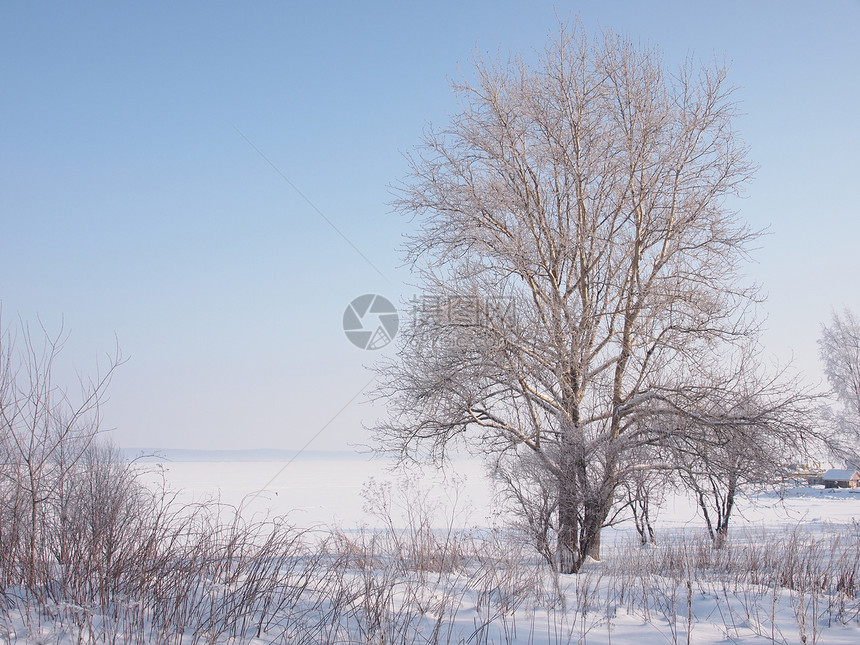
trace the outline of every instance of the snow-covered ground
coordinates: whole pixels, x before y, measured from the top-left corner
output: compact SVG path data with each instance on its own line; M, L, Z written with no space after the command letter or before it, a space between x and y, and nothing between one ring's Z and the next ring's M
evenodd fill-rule
M559 576L541 564L529 545L493 528L505 525L480 461L460 458L441 471L427 467L393 471L389 462L349 453L225 453L183 452L137 462L147 483L176 492L180 503L224 504L225 518L238 508L244 517L286 516L292 526L310 530L311 544L327 534L332 537L321 560L309 555L278 560L290 570L276 576L274 598L289 610L265 614L270 595L247 606L249 629L234 623L198 621L194 613L219 607L229 617L228 603L244 603L241 576L222 582L206 573L201 590L181 601L188 610L187 632L157 635L147 619L135 623L136 636L97 609L56 606L54 615L42 606L9 603L5 624L0 614L0 643L150 642L277 643L473 643L517 645L580 643L619 645L758 643L857 645L860 635L860 491L799 488L743 496L738 500L729 547L712 549L701 518L688 495L668 494L656 516L657 547L640 548L629 522L605 530L601 562L588 561L579 575ZM435 533L414 522L415 512L430 512ZM368 512L385 497L389 516ZM69 616L88 628L71 626Z
M370 480L395 484L404 479L412 480L438 500L443 508L457 507L458 526L490 527L497 524L501 518L481 460L466 458L452 460L442 471L429 466L393 469L393 462L353 453L313 453L276 461L269 460L266 453L241 460L213 461L211 453L201 451L173 456L168 460L151 460L145 464L146 479L153 484L165 483L169 489L180 491L182 501L217 500L250 512L286 515L297 525L305 527L334 525L347 528L373 522L366 512L362 492ZM860 489L830 490L819 488L798 487L740 497L733 513L732 526L737 529L758 530L777 530L801 526L809 528L846 525L860 519ZM692 498L679 490L667 496L656 515L657 528L674 533L704 529L705 523ZM611 534L627 535L633 528L629 523L607 531ZM440 511L439 522L447 522L449 516ZM216 459L230 453L215 454Z
M855 619L847 627L830 621L829 628L803 614L814 613L824 598L814 599L788 591L769 595L753 585L741 584L730 590L725 580L699 581L687 590L682 580L660 575L662 557L636 551L633 527L625 522L604 531L604 556L608 561L633 554L646 574L638 576L640 602L652 603L650 609L613 606L611 617L606 613L607 599L618 593L618 576L603 575L600 562L588 565L584 576L561 578L566 606L524 607L503 620L482 606L480 591L463 587L463 580L435 589L433 598L457 596L456 642L480 634L473 642L500 643L604 643L610 645L688 642L695 643L860 643L860 626ZM375 528L376 518L365 509L369 482L396 487L406 481L426 492L438 503L436 520L440 529L450 522L458 526L492 527L505 522L495 505L491 484L479 459L456 459L441 471L429 467L392 470L392 463L359 455L312 454L287 461L164 461L157 471L170 488L181 490L185 500L215 499L257 513L286 514L297 526L338 526L345 531L363 525ZM860 519L860 491L800 487L739 497L733 520L733 534L737 545L753 545L768 537L778 541L794 531L815 536L826 546L828 537L840 532L858 535L856 521ZM705 524L692 498L681 491L667 495L656 516L658 539L674 544L706 545ZM605 607L584 617L576 608L591 603ZM394 504L393 512L403 524L403 509ZM475 631L484 621L493 621L492 629ZM550 588L555 584L545 577L536 585ZM769 606L770 616L755 613ZM618 571L618 562L606 565Z
M371 480L396 485L404 479L414 481L446 507L457 506L459 526L490 526L495 518L492 492L481 462L475 459L457 459L441 471L428 466L393 469L393 462L353 453L314 453L272 462L265 453L252 460L210 461L210 453L197 452L179 455L182 460L159 460L148 460L143 466L145 480L154 485L165 484L169 490L180 491L180 500L187 502L215 500L242 509L244 513L287 515L292 523L305 528L334 525L346 529L371 522L370 516L364 511L365 503L362 493ZM439 522L448 518L440 515Z

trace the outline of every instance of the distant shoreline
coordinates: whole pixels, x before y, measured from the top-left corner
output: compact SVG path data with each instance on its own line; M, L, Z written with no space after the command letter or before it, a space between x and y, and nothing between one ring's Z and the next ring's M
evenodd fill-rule
M373 458L372 454L346 450L308 450L304 451L276 449L217 450L183 449L132 448L123 448L122 453L127 460L148 463L171 462L286 462L294 460L312 461L317 460L369 460Z

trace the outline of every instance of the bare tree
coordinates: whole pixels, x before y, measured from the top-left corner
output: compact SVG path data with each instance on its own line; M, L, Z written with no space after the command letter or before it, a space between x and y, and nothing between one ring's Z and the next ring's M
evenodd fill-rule
M109 382L120 360L119 352L110 359L107 368L93 379L82 379L76 396L56 380L56 362L66 340L64 330L52 335L43 327L34 335L30 327L22 323L15 334L10 328L0 332L0 450L2 454L2 485L4 489L4 516L10 522L1 528L6 545L25 569L24 577L29 587L34 589L40 581L35 579L41 563L48 557L48 515L45 510L61 497L69 474L86 453L99 431L99 409Z
M498 61L475 60L474 79L453 84L462 106L445 129L430 128L411 159L411 173L399 189L397 209L418 219L418 230L407 242L407 257L425 293L401 336L398 357L377 364L381 380L377 395L388 400L390 415L374 427L380 448L408 457L426 453L442 458L452 440L473 437L476 449L489 454L532 452L555 483L560 569L576 572L587 555L599 557L600 532L617 501L618 488L631 472L651 467L625 458L632 451L657 441L665 426L660 417L689 410L687 390L707 387L707 369L732 343L745 342L757 332L750 311L757 295L737 273L749 242L757 236L726 205L753 173L746 148L732 128L736 110L724 66L686 63L673 73L667 72L657 50L638 48L627 39L607 31L591 42L577 25L562 28L533 67L519 57Z
M696 392L691 390L687 396L699 398L689 406L704 416L704 423L695 415L679 414L677 431L667 434L666 440L682 482L694 495L714 545L718 548L724 546L737 497L743 489L756 486L767 488L780 484L794 463L818 447L823 436L817 429L815 403L818 397L796 379L788 376L783 368L769 374L758 365L749 351L737 364L727 369L728 375L721 380L717 371L712 372L712 387Z
M645 469L631 470L631 474L622 484L624 495L623 501L626 505L634 522L634 526L640 538L640 544L644 546L650 543L656 543L656 537L653 522L656 518L656 513L663 501L667 490L672 486L671 477L674 469L659 468ZM649 447L644 447L628 456L635 463L653 463L658 460L652 455Z
M828 381L836 398L841 405L841 409L834 415L834 433L830 441L832 451L836 457L851 463L856 467L860 466L860 324L851 311L846 308L841 315L835 311L831 315L830 325L822 325L822 332L819 341L819 352Z
M557 567L557 540L553 538L558 535L557 514L559 498L556 479L546 476L546 469L531 450L526 449L510 454L499 454L493 464L490 474L496 484L500 501L514 516L513 528L525 537L550 566Z

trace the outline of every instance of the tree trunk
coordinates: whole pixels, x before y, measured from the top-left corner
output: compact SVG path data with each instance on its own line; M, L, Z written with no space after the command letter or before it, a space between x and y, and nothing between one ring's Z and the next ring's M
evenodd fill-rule
M737 476L734 474L730 474L724 503L721 514L722 516L717 528L714 540L714 547L718 549L722 548L726 545L730 517L733 509L734 501L737 489Z
M608 510L603 503L592 501L586 502L584 512L585 520L581 536L581 545L580 550L583 556L583 560L587 556L596 560L600 560L600 546L601 530L604 522L608 514Z
M586 555L596 560L600 560L601 527L597 527L590 537L590 542L586 551Z
M723 523L717 529L714 535L713 542L713 547L718 550L723 548L726 544L727 532L728 528L727 524Z
M580 529L578 513L578 497L573 475L565 475L559 482L559 505L558 560L559 572L567 574L577 572L581 563L579 548L579 535Z
M578 573L586 557L590 557L596 560L600 560L601 529L608 513L604 504L584 502L569 495L559 501L559 518L560 522L558 550L559 556L559 569L561 573L570 574ZM577 509L582 504L584 521L580 523Z
M600 560L600 540L602 527L609 513L614 491L601 490L596 493L589 491L588 465L576 448L574 443L567 441L563 446L562 462L564 475L559 482L559 569L562 574L578 573L586 557L590 557L596 560Z
M561 446L560 463L561 473L558 484L558 517L559 521L558 542L558 564L560 573L569 574L578 572L582 559L580 544L582 527L580 520L580 508L582 503L581 484L584 483L585 465L579 457L577 446L577 429L578 411L573 403L570 407L572 423L566 430Z

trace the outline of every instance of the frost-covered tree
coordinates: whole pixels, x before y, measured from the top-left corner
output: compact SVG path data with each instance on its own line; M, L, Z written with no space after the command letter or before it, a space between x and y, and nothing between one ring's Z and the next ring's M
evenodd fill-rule
M819 352L825 373L834 395L840 405L840 409L834 414L834 434L830 442L834 455L860 467L860 325L852 312L847 308L840 314L834 311L829 325L823 325L819 345Z
M465 436L477 450L502 459L504 477L517 479L511 465L528 454L529 477L538 464L548 484L534 488L553 520L533 514L538 533L553 525L560 570L577 572L586 556L599 557L600 532L619 504L622 483L634 472L668 464L648 464L628 457L662 441L678 416L694 415L701 428L712 420L694 409L714 363L756 334L756 325L748 314L757 294L738 275L748 245L756 236L726 204L752 175L746 147L734 132L736 106L724 66L686 64L668 71L656 49L644 48L608 31L590 40L578 25L561 28L534 65L517 56L489 61L477 57L472 76L453 85L461 107L444 128L430 127L411 159L411 172L399 187L396 208L417 221L417 232L408 239L406 253L424 292L412 318L405 323L397 357L377 365L381 383L377 395L387 400L390 414L375 427L379 447L405 457L428 454L443 458L452 441Z
M737 499L744 489L773 487L781 482L793 465L817 445L819 434L815 427L815 398L796 378L789 378L785 369L769 374L747 355L736 365L724 370L728 375L721 378L716 371L711 380L714 386L700 391L701 399L689 408L704 413L704 423L695 415L678 415L679 427L666 438L680 480L693 494L714 545L719 548L724 545Z

